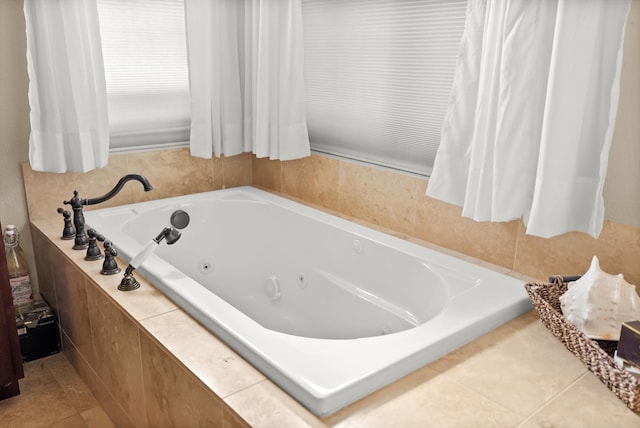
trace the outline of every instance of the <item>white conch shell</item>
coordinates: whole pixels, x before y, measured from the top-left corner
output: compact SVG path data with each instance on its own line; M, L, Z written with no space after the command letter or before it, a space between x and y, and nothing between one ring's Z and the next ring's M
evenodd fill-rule
M636 291L636 287L624 280L623 274L614 275L603 272L600 268L598 258L594 256L589 270L578 280L569 284L567 292L560 297L561 309L565 318L579 329L589 338L605 340L619 340L621 326L624 321L640 320L640 298Z

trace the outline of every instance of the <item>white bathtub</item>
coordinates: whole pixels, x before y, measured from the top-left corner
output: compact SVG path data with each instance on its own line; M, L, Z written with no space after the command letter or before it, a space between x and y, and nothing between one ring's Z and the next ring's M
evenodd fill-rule
M530 309L530 303L521 281L353 223L252 187L242 187L86 212L87 223L113 242L124 260L129 261L170 222L170 216L177 209L187 211L191 220L178 242L170 246L162 243L137 271L271 379L315 414L326 416L432 361Z

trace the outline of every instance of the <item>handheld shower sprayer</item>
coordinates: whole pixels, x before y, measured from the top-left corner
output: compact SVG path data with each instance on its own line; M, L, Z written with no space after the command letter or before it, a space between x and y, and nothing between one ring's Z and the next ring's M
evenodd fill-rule
M148 242L144 248L132 259L125 271L124 276L118 287L118 290L125 291L129 291L134 290L140 287L139 283L133 276L133 271L141 265L157 248L162 240L166 240L168 245L172 245L180 239L181 233L173 227L165 227L155 238Z
M157 237L152 240L158 244L164 239L165 239L168 245L171 245L178 241L181 236L181 233L173 227L165 227L161 233L156 236Z

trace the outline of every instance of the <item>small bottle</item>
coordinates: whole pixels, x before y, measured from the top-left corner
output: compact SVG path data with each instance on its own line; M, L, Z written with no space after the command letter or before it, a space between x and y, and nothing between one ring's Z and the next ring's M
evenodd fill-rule
M17 229L14 225L9 225L5 227L4 236L4 242L13 301L13 303L17 313L27 312L32 306L33 302L33 296L27 260L19 243L19 233Z

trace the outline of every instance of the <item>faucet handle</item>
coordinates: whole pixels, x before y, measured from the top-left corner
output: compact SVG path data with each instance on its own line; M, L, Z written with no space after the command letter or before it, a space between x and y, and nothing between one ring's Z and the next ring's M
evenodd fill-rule
M105 240L104 245L105 258L104 260L102 270L99 272L104 275L112 275L121 272L121 270L118 266L115 257L118 253L111 241Z
M92 228L87 231L88 239L88 245L85 260L91 261L98 260L102 259L104 257L101 253L96 241L101 241L101 242L105 240L104 236L99 234L96 230Z
M57 208L57 212L63 216L64 220L64 228L62 234L61 239L65 240L69 240L74 239L75 235L75 229L72 225L71 218L71 213L63 208Z
M79 191L75 190L73 192L73 196L70 200L66 200L62 202L66 205L70 205L75 209L81 209L83 205L86 205L86 200L78 196Z
M90 239L91 238L95 239L101 242L105 241L105 237L97 232L95 229L91 228L87 231L87 234Z

